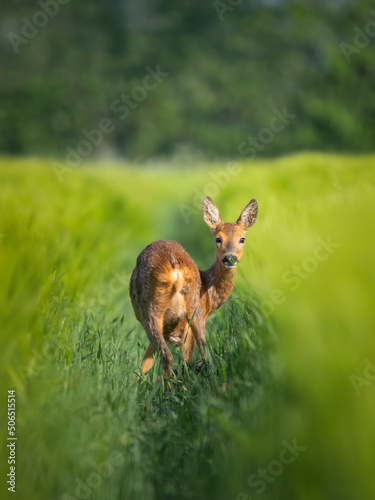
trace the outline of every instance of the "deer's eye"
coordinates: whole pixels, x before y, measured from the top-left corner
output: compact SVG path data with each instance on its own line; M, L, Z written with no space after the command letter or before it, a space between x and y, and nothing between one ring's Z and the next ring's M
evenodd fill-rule
M245 241L245 238L240 238L240 242L242 245Z
M222 241L223 240L219 237L217 238L216 239L216 243L221 243Z

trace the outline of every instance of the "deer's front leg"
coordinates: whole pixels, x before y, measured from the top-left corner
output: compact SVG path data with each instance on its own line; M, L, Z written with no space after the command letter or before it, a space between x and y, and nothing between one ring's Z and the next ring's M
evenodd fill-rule
M205 323L203 317L202 311L199 306L196 310L194 317L191 323L191 329L194 339L198 346L202 360L202 361L206 362L206 355L205 350L206 346L205 329ZM194 345L193 348L194 350Z
M194 335L191 328L190 327L188 332L186 340L181 344L181 350L182 354L185 354L186 360L190 363L192 363L193 355L196 342Z
M181 350L182 354L185 354L186 360L191 364L193 364L193 355L195 346L197 341L192 329L190 328L187 335L185 342L181 346ZM206 360L206 357L203 346L203 352L202 361L198 361L195 365L195 371L196 373L200 372L203 367ZM205 347L205 340L203 344ZM183 374L184 372L184 366L183 368ZM201 353L202 356L202 350ZM201 344L202 346L202 341Z
M199 304L195 309L193 309L189 312L187 324L191 323L184 336L184 340L181 344L181 353L185 355L185 359L191 364L193 363L193 357L194 349L197 342L203 363L206 359L205 348L206 344L205 335L205 323L203 319L202 311ZM192 316L194 318L191 320Z

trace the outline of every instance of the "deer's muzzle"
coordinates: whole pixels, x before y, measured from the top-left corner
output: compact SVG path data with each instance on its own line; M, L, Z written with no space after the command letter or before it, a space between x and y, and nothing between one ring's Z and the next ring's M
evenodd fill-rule
M234 255L228 255L224 257L222 261L227 269L232 269L236 267L239 261L237 257Z

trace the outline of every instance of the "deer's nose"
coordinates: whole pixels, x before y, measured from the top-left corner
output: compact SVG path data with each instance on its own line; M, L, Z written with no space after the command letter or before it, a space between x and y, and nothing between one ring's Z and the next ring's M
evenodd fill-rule
M222 261L227 268L235 268L239 261L236 255L226 255L222 260Z

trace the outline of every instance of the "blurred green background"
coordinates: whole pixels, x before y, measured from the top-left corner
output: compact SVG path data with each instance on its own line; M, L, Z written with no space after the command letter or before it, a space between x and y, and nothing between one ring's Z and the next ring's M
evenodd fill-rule
M359 152L374 150L375 97L373 90L375 71L374 43L375 25L365 30L367 24L375 19L367 0L324 0L310 1L258 0L218 0L200 2L164 0L95 0L88 3L68 1L58 6L58 12L33 34L31 23L36 13L43 10L35 0L1 0L1 42L2 61L0 87L1 103L0 151L15 154L50 155L64 157L66 145L74 147L82 138L82 130L96 128L101 119L109 117L117 127L93 153L97 157L116 156L142 160L173 155L190 159L237 156L238 142L268 126L274 108L281 109L285 107L299 118L259 154L271 155L304 149ZM111 110L111 103L142 83L148 66L154 69L158 64L169 76L121 120L122 113ZM22 29L33 37L21 41ZM355 43L356 27L363 33ZM36 22L43 25L43 17L36 16Z
M287 2L281 0L189 2L97 0L86 3L50 0L1 2L0 151L0 498L82 500L172 499L269 500L374 499L375 487L372 477L375 444L374 239L375 180L374 171L374 57L375 15L365 1ZM208 368L197 376L192 370L167 393L157 379L162 372L159 360L148 378L135 382L147 344L146 335L134 317L128 294L129 279L138 254L151 241L170 238L181 243L203 270L214 261L214 240L202 218L201 205L204 195L212 196L225 221L234 221L252 197L259 201L259 218L249 234L231 299L207 321ZM16 390L16 494L8 492L7 390ZM183 361L174 349L175 365L180 370Z

